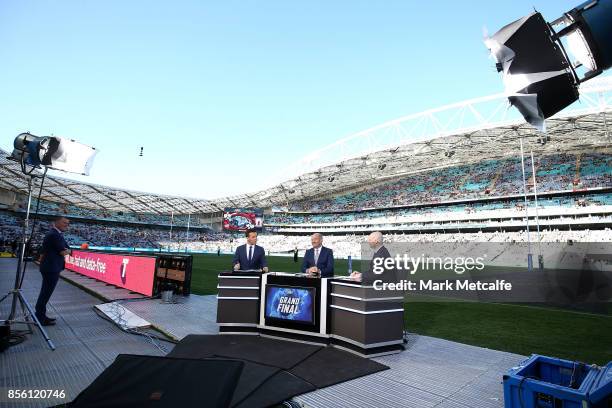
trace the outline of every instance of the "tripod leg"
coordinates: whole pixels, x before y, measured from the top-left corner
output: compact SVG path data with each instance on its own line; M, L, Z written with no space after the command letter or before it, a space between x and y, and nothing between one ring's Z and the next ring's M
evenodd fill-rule
M33 334L33 331L31 327L30 323L32 320L29 313L28 314L24 304L21 295L19 298L19 302L21 307L23 318L26 323L27 330L28 334Z
M28 311L30 316L34 321L36 325L47 342L49 347L51 350L55 350L55 347L53 343L49 337L46 331L43 327L33 311L33 310L30 305L20 291L19 294L20 301L24 304Z
M30 203L28 203L28 211L26 215L26 219L24 223L24 227L22 235L22 242L20 243L19 256L17 264L17 272L15 278L14 290L19 290L20 288L19 282L22 275L23 269L23 264L25 256L25 237L27 232L27 228L29 215L29 207ZM12 297L12 305L8 320L13 320L15 315L17 304L17 296ZM31 178L30 180L30 188L31 186ZM30 196L29 201L32 200Z
M0 299L0 303L2 302L9 296L14 292L12 290L10 291Z
M0 299L0 303L7 299L8 297L12 295L13 297L17 296L18 290L14 289L11 289L9 292ZM9 315L6 319L0 320L1 323L2 321L2 324L10 324L10 323L12 320L12 318L9 311ZM11 298L11 302L12 304L12 300Z

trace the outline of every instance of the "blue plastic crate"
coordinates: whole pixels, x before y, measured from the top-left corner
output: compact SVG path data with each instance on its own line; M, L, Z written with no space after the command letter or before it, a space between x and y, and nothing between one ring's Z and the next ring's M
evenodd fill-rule
M504 393L504 408L612 408L612 362L603 368L566 360L538 355L534 354L518 366L513 368L503 377Z

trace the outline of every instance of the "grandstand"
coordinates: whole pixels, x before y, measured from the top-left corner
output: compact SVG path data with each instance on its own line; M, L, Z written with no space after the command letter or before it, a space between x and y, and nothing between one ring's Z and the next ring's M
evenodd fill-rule
M581 91L582 104L548 120L546 134L538 133L501 106L506 103L503 95L480 98L397 119L345 138L308 156L297 167L297 176L263 191L213 200L158 195L78 182L55 176L47 176L38 208L42 218L63 213L73 219L73 228L68 237L71 244L89 243L94 246L205 251L229 251L242 242L240 237L221 231L222 210L226 207L247 206L264 208L265 213L263 242L271 252L282 253L307 247L307 240L302 237L316 231L332 234L340 256L357 255L361 236L373 230L380 230L392 235L389 239L395 241L427 240L477 239L481 240L520 239L528 218L534 230L537 221L542 231L540 239L610 240L612 223L612 137L610 133L612 78L605 77L586 83ZM0 152L0 172L2 237L6 242L15 238L24 212L24 200L27 183L16 164L6 159L8 152ZM526 152L534 151L534 163L526 153L525 164L527 200L524 195L519 139L523 139Z

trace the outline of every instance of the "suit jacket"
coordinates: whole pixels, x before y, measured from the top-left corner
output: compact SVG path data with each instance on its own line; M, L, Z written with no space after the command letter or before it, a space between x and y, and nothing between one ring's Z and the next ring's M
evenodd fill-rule
M368 270L363 273L362 277L362 281L369 284L377 280L381 280L384 282L397 282L397 273L395 268L390 269L385 269L382 274L374 274L374 265L375 259L383 259L392 258L389 252L385 246L381 246L373 255L370 261L369 265ZM379 262L383 262L384 265L384 261L376 261Z
M254 246L252 258L249 262L247 251L247 243L237 247L233 260L233 265L240 263L240 270L261 269L268 266L265 254L265 251L263 247L256 245Z
M334 264L333 251L329 248L322 246L319 253L319 257L316 266L314 260L314 248L308 249L305 253L301 269L304 274L307 268L314 266L318 267L321 272L321 277L326 278L333 277L334 273Z
M69 248L69 246L64 238L63 234L59 232L53 227L46 235L42 244L42 259L40 265L40 271L44 273L55 273L59 274L65 267L65 258L61 254L61 252Z

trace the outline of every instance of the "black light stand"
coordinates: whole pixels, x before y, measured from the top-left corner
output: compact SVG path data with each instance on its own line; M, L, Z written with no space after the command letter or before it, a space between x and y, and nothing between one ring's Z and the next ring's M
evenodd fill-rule
M0 303L12 296L12 302L10 314L6 320L0 320L3 324L24 324L28 327L27 332L31 335L33 332L31 326L35 325L43 336L51 350L55 350L55 346L38 319L31 306L23 294L21 288L22 278L25 273L26 264L25 259L27 241L27 234L29 223L33 180L36 176L33 171L25 172L25 163L21 160L22 170L28 178L28 197L26 215L23 226L19 249L19 253L15 277L14 287L4 296L0 299ZM17 306L19 303L22 313L20 318L16 318Z

